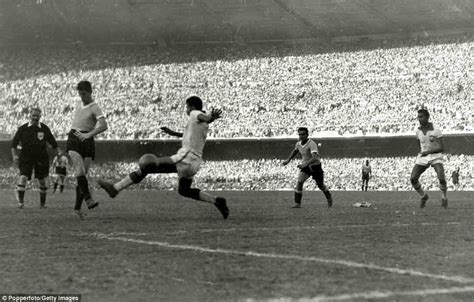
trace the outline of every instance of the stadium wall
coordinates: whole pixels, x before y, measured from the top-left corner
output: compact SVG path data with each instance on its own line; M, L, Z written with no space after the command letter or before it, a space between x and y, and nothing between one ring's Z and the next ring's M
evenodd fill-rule
M314 138L316 142L321 143L320 152L323 157L330 158L353 158L413 156L418 153L418 144L414 136L373 137L363 136L364 137L341 138ZM271 158L284 159L289 155L297 139L260 138L262 139L208 139L204 153L204 159L211 160L273 159ZM136 161L142 154L153 153L159 156L173 155L180 146L180 140L142 140L138 141L128 140L100 140L96 142L96 162L117 161ZM474 133L468 134L444 135L446 153L457 154L474 155ZM6 165L11 164L10 141L0 141L1 159L1 164ZM60 147L65 149L65 141L59 141Z

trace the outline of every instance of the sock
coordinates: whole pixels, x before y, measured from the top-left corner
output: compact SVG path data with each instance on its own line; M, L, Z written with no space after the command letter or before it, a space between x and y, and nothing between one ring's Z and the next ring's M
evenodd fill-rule
M302 197L303 195L302 191L295 191L294 199L295 203L300 204L301 204Z
M60 192L62 193L64 189L64 185L60 185Z
M55 182L54 184L53 191L55 193L57 189L58 183Z
M79 186L76 186L76 198L74 210L80 210L82 205L83 197L80 189Z
M27 186L18 184L17 186L18 200L19 203L24 203L25 187Z
M208 193L201 191L199 193L199 200L211 203L215 203L216 200L216 196L214 196Z
M331 199L332 198L331 194L329 190L325 190L327 191L323 191L324 195L325 195L326 199Z
M134 179L136 180L141 179L137 182L136 183L133 179L132 181L131 175L128 175L121 180L113 185L114 188L119 192L123 190L133 184L140 182L143 178L140 179L140 177ZM130 174L134 173L136 172L133 172Z
M440 180L439 187L442 193L442 198L445 199L447 198L447 184L445 180L443 179L444 180Z
M82 194L83 198L86 200L92 199L89 191L87 178L83 175L77 177L77 182Z
M46 187L40 187L40 204L43 205L44 205L46 201L47 189Z
M367 191L368 187L368 185L365 186L365 191Z

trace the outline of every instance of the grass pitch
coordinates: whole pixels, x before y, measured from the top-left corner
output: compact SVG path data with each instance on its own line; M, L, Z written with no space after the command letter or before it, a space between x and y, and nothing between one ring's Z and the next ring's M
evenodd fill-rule
M302 209L291 209L293 192L218 192L227 198L231 212L228 220L223 220L215 206L182 198L175 191L126 191L113 200L101 192L95 192L101 206L88 212L87 220L81 221L72 212L74 196L72 191L48 196L47 209L39 209L39 192L27 191L26 208L18 210L11 191L1 191L0 254L1 279L0 293L51 294L82 294L82 301L258 301L276 299L322 301L363 301L367 300L398 301L471 301L474 295L474 192L450 192L449 209L440 208L439 192L431 192L426 209L419 209L417 193L413 192L334 192L334 207L328 210L322 192L305 192ZM370 208L355 208L351 205L361 201L372 202Z

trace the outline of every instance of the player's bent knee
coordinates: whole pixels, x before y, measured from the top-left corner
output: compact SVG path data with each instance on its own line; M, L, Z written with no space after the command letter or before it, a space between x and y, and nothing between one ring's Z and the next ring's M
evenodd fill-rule
M418 180L420 179L413 177L412 178L411 176L410 181L413 186L415 186L419 185L419 181Z
M155 155L151 154L144 154L139 160L139 167L142 172L147 173L153 172L153 171L156 167L156 162L157 158Z

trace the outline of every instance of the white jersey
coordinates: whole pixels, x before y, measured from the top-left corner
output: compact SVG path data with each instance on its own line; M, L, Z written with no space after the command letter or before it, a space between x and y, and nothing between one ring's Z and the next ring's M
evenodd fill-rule
M421 152L425 151L429 151L435 149L439 147L439 143L437 141L438 138L442 138L442 134L441 130L437 127L436 127L431 124L431 129L426 132L426 135L419 127L417 130L416 135L420 143Z
M363 174L367 174L367 175L373 171L371 171L371 167L372 166L368 165L363 164L362 167L362 172Z
M207 136L209 125L207 122L202 122L197 119L200 114L207 114L202 111L194 110L190 112L188 121L182 137L182 149L189 151L200 157L202 157L204 147Z
M299 140L294 147L298 150L302 157L302 163L308 161L313 157L313 153L319 154L317 145L313 140L309 139L308 140L304 145Z
M88 132L92 131L95 127L97 122L99 118L105 117L97 103L93 102L88 104L84 106L81 100L77 100L72 126L71 128L75 130Z

